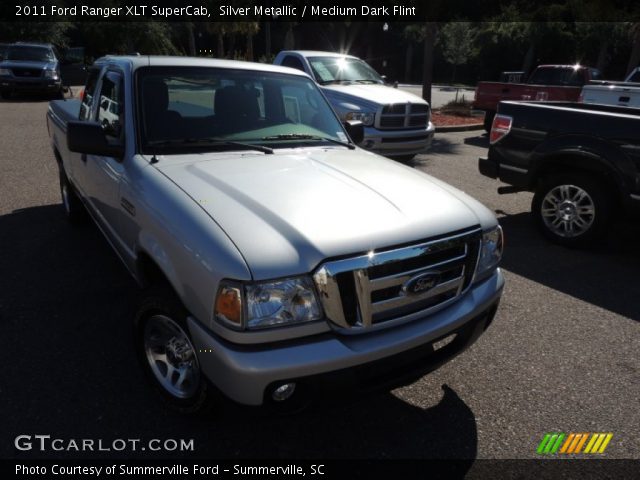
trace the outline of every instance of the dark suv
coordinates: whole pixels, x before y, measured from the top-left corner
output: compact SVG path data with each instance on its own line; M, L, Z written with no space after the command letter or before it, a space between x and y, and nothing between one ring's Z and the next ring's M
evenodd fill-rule
M57 96L63 96L63 88L60 71L60 55L52 44L16 43L8 46L0 64L0 95L5 99L10 97L13 92L25 91L50 94Z

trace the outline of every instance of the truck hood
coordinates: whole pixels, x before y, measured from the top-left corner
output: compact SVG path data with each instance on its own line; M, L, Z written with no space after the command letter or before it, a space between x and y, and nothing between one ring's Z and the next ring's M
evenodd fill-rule
M428 104L425 100L415 95L399 89L377 84L351 84L347 85L328 85L322 87L327 97L338 100L347 101L353 101L359 105L362 100L371 106L379 106L397 103L417 103Z
M155 166L203 208L217 222L239 249L256 280L307 273L313 270L325 259L354 254L419 240L480 224L487 228L496 222L492 213L465 194L421 172L362 150L351 151L332 147L278 150L272 155L244 152L179 155L161 157Z

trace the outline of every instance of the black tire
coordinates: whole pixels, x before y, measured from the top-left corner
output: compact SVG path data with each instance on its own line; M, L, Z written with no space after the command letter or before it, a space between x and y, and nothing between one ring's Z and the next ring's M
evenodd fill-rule
M73 186L68 179L62 167L60 167L59 176L60 189L63 208L68 221L73 225L80 225L87 222L87 212Z
M392 159L399 162L404 164L408 164L412 162L415 156L415 154L411 155L402 155L390 157Z
M533 198L532 205L532 212L538 226L544 235L552 242L569 247L584 247L592 245L600 241L605 237L610 220L611 204L611 198L608 190L592 176L577 174L563 174L546 178L542 181Z
M494 117L495 117L495 112L486 111L485 114L483 123L484 129L487 133L490 133Z
M214 390L208 383L199 366L198 356L189 334L187 323L188 313L173 290L167 285L158 285L150 288L143 295L134 318L134 349L149 382L171 408L182 413L192 413L201 409L214 394ZM175 387L173 392L166 384L179 383L184 369L191 371L194 375L184 375L188 380ZM165 338L163 330L165 319L171 320L170 333ZM155 355L164 356L165 360L155 360ZM164 384L161 379L164 367Z
M5 91L0 91L0 98L2 98L4 100L9 100L11 97L12 96L10 91L9 91L3 90Z

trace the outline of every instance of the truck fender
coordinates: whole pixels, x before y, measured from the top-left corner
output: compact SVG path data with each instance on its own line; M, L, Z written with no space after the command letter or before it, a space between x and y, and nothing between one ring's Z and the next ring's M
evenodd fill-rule
M582 135L568 135L554 138L538 146L532 153L530 177L534 182L545 174L562 166L566 166L585 171L607 175L622 192L627 192L629 188L624 181L625 174L629 179L634 177L635 167L631 159L618 148L600 139Z
M147 287L154 279L149 277L148 265L144 265L147 259L153 262L155 266L170 284L179 296L183 295L182 285L178 280L177 272L172 262L169 254L155 236L147 231L142 231L139 236L136 248L136 276L138 281L143 287Z

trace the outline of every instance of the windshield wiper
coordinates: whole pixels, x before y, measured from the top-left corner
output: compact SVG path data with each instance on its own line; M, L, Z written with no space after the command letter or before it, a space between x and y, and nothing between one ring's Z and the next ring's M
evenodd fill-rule
M263 137L262 140L272 141L275 140L320 140L325 141L339 145L344 146L350 149L355 149L356 147L353 143L340 141L329 137L325 137L316 135L306 134L288 133L290 134L283 134L271 136Z
M150 146L156 147L171 146L179 146L183 145L190 146L203 147L232 146L259 151L269 155L274 153L273 149L265 146L239 142L226 140L213 137L214 138L192 138L174 139L153 141L146 143Z

